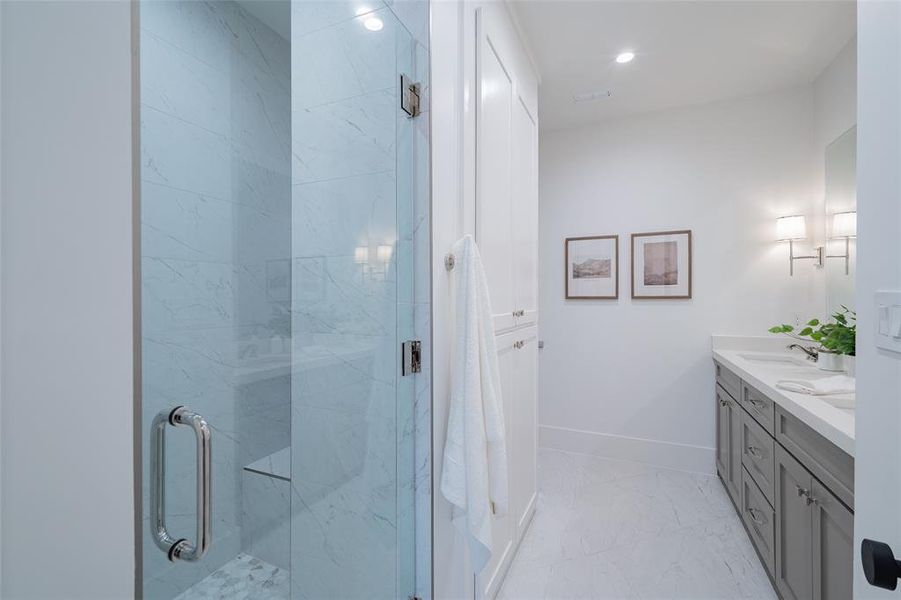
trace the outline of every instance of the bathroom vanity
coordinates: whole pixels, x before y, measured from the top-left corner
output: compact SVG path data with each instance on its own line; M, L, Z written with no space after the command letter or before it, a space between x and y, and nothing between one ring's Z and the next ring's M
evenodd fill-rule
M777 380L788 378L816 378L830 376L805 359L783 352L738 349L736 344L714 339L716 434L716 469L778 594L784 599L852 598L854 481L854 422L853 397L817 397L784 391L776 387Z

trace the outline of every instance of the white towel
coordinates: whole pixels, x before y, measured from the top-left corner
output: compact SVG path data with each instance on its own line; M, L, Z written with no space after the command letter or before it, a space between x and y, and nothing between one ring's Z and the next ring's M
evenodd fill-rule
M811 395L834 395L851 394L855 393L855 383L854 379L845 375L836 375L819 379L804 380L800 379L789 379L779 380L776 385L779 388L789 391Z
M507 512L508 490L504 419L496 345L487 281L476 242L467 234L455 244L453 251L456 256L456 313L454 357L452 364L452 387L441 484L442 495L454 506L454 522L467 538L474 572L479 573L489 561L492 551L492 515L501 516Z

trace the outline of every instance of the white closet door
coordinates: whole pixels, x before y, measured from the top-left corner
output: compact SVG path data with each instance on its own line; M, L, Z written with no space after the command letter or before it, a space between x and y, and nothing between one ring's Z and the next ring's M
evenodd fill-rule
M510 465L511 509L515 516L515 525L518 538L523 534L535 507L537 488L537 401L538 369L538 345L537 326L516 331L516 338L520 343L520 347L514 351L514 397L510 399L512 406L513 439L508 441L508 451L511 456Z
M512 188L512 226L513 246L512 261L514 288L514 310L517 326L534 324L537 320L538 304L538 226L537 149L538 132L536 120L522 97L518 93L513 105Z
M516 514L512 493L508 493L510 500L506 515L493 518L492 537L492 557L489 563L476 578L476 586L477 598L492 598L496 595L512 557L516 532ZM512 479L514 470L511 463L514 459L512 440L516 438L515 424L515 408L517 389L515 374L516 362L516 355L520 350L514 348L515 334L511 332L497 337L498 356L503 402L508 464L508 478Z
M480 248L488 280L496 331L514 327L514 295L512 263L511 200L511 151L513 96L513 82L510 68L497 49L502 46L494 42L496 28L484 9L477 14L477 93L479 99L476 120L477 138L476 161L476 238Z

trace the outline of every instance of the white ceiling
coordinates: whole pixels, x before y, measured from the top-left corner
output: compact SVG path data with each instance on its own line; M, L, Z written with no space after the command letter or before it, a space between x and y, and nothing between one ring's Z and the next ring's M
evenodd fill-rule
M735 0L699 1L511 0L510 4L541 75L540 110L542 129L557 129L629 115L785 89L812 82L852 38L856 29L856 6L853 1L833 0L774 1L770 0ZM607 90L613 93L609 98L575 104L571 99L574 94ZM636 57L631 63L620 65L613 60L623 50L635 51Z

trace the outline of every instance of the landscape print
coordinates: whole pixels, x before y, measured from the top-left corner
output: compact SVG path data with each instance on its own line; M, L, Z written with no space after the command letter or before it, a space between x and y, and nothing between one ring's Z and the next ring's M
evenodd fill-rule
M662 242L649 242L644 244L644 271L643 275L644 285L652 286L661 285L678 285L678 245L676 241L664 241Z
M632 299L690 299L692 292L692 232L687 230L632 234Z
M614 299L618 297L618 235L567 238L565 241L566 299Z
M611 264L612 262L610 258L586 258L578 262L572 262L573 279L590 279L611 278Z

